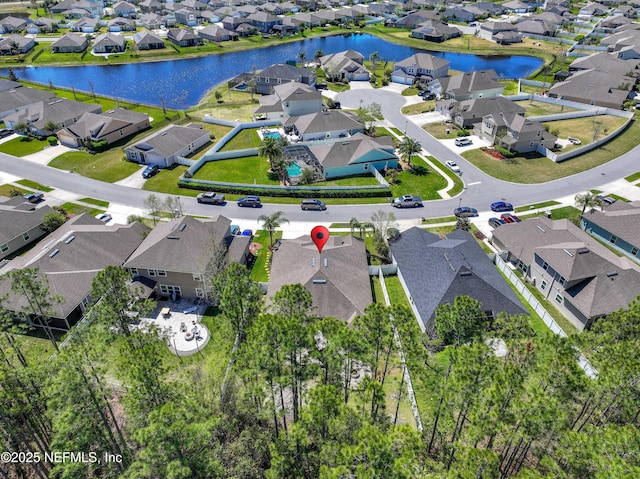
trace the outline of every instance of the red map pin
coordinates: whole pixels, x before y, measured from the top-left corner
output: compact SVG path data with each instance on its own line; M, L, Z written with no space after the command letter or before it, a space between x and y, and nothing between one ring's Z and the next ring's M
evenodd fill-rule
M322 226L315 226L311 232L311 238L320 253L328 240L330 233L326 227Z

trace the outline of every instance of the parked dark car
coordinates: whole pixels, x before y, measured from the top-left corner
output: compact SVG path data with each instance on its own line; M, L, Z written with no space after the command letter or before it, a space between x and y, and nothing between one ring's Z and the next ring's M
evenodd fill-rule
M319 200L315 199L304 199L301 203L301 209L306 211L307 210L312 210L323 211L327 209L326 204L323 202Z
M238 206L245 207L262 207L261 202L259 196L250 195L249 196L243 197L238 199L237 202Z
M226 203L225 196L221 194L217 194L214 192L206 192L198 194L196 198L198 203L210 204L219 205L223 205Z
M521 222L521 219L517 216L509 213L505 213L500 216L500 218L506 223L514 223Z
M459 207L454 210L454 215L457 217L473 217L478 216L478 212L476 208L466 207Z
M616 202L616 199L615 199L611 197L606 197L602 195L596 195L596 199L600 201L604 206L608 206L611 205Z
M0 138L4 138L10 136L13 132L12 130L6 129L0 129Z
M512 204L503 201L499 201L491 204L491 210L495 212L498 212L513 211L514 208L513 208Z
M29 193L24 195L24 199L27 201L31 203L37 203L43 200L44 198L44 194L39 192L34 192L36 193Z
M433 100L437 97L436 96L434 93L428 92L426 94L422 95L423 100L427 101L429 100Z
M496 228L500 226L505 224L505 221L499 218L493 217L488 220L488 224L493 228Z
M142 177L147 179L150 178L159 172L159 166L157 165L148 165L142 173Z

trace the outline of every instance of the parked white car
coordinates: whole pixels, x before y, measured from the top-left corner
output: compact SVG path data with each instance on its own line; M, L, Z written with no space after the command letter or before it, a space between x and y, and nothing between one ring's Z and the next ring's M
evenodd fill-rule
M460 173L460 168L455 161L449 160L445 162L446 166L452 170L453 172Z

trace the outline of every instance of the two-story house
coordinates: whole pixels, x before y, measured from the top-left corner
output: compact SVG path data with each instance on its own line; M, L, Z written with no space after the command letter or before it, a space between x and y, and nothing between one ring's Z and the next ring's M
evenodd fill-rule
M467 72L452 76L441 78L437 78L428 83L428 89L435 94L443 98L451 98L460 101L478 98L494 97L502 94L504 90L504 85L497 81L498 76L495 71L491 70L482 70Z
M305 84L311 86L315 86L316 76L312 70L306 68L298 67L286 64L274 64L259 72L256 76L256 92L260 94L273 94L274 88L277 85L290 82L296 82Z
M44 220L44 216L54 212L50 206L46 205L36 209L35 205L27 202L22 196L11 198L0 197L0 260L21 250L21 249L42 237L45 233L41 226Z
M448 74L450 62L441 58L425 53L417 53L400 61L395 63L395 69L391 76L391 80L396 83L410 85L416 82L425 83L436 78L445 78Z
M523 153L535 151L540 148L551 149L554 147L557 137L546 131L542 125L538 122L530 120L515 112L498 112L489 114L483 117L481 122L476 123L474 130L474 134L493 144L506 148L511 151L519 153Z
M250 255L249 248L250 238L246 236L236 236L231 234L231 220L223 216L217 216L210 219L200 219L188 216L184 216L165 222L158 223L126 262L124 266L130 273L144 277L156 282L154 289L157 294L165 296L178 296L188 298L201 298L206 296L210 290L209 281L212 261L219 261L226 253L226 262L246 263Z
M259 98L260 106L254 110L254 117L262 119L277 119L303 115L318 112L322 110L323 104L322 94L314 88L308 86L297 82L290 82L274 86L274 95L264 95Z

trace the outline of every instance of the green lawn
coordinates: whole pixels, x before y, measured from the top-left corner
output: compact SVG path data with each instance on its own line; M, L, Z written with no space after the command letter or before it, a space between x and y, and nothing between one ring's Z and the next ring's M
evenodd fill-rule
M401 112L406 115L411 115L418 114L426 112L434 111L435 107L435 100L430 100L428 101L423 101L409 105L404 106L401 108Z
M625 178L628 182L635 182L639 180L640 180L640 171L639 171Z
M517 207L515 208L515 212L517 213L526 212L533 209L538 209L556 205L560 204L560 203L556 201L550 200L551 201L547 201L539 203Z
M4 143L0 144L0 152L19 157L22 157L42 150L50 144L45 140L39 140L31 137L21 136L21 137L10 140Z
M255 148L260 147L261 141L259 137L256 129L243 129L237 134L228 142L224 146L220 151L230 151L251 148Z
M22 179L15 182L17 183L24 186L28 188L35 189L40 191L47 192L53 191L53 188L48 187L32 181L26 179Z
M268 232L265 230L259 230L255 233L253 241L262 245L262 247L257 252L256 260L251 271L250 277L253 281L262 282L269 282L269 276L271 253L268 248L270 245L270 238ZM277 239L282 237L282 231L276 231L274 234L274 243Z
M195 174L193 178L206 180L230 182L235 183L279 185L279 180L268 172L269 166L269 162L264 158L258 156L206 162ZM255 131L251 130L256 136Z
M566 206L560 208L550 209L551 213L551 218L555 220L559 219L563 219L576 220L580 214L580 210L572 206ZM524 219L529 217L536 216L540 216L544 214L542 212L530 215L527 215L524 211L518 215Z
M80 205L76 203L71 202L67 202L60 206L65 210L68 215L75 216L85 213L91 216L95 216L103 212L103 209L92 208L84 205Z
M558 113L565 112L575 111L575 109L555 104L537 101L524 100L520 100L513 103L522 107L526 110L525 112L525 116L540 116Z
M577 138L581 141L583 145L597 140L620 127L626 122L626 118L622 118L608 115L600 115L595 117L579 118L570 119L545 122L544 125L552 133L561 139L565 139L570 136ZM570 144L563 148L563 152L578 147Z
M80 202L86 203L98 206L105 209L109 207L109 202L92 198L86 197L84 198L79 199Z
M396 183L390 184L393 197L409 194L420 196L425 200L442 199L437 191L444 188L448 182L440 175L427 166L426 162L418 157L414 157L411 161L413 168L408 168L399 173Z
M434 218L425 218L422 222L422 224L434 224L445 223L454 222L454 224L457 220L458 219L454 216L448 216L450 217Z
M11 192L15 190L16 191L23 195L29 192L28 190L9 184L4 184L0 185L0 196L9 197L11 197Z
M358 176L325 181L326 182L315 183L314 186L326 187L335 186L364 186L379 185L380 183L371 174L366 176Z
M438 139L452 139L457 137L458 128L452 123L428 123L422 127L425 131L433 136Z
M145 181L143 188L145 190L178 195L191 196L195 197L195 196L202 191L184 188L179 188L177 184L179 178L187 169L187 167L182 165L176 165L175 167L168 169L164 169L158 174Z
M49 166L64 170L70 170L83 176L111 183L121 180L131 175L139 169L140 165L125 160L122 150L115 148L106 152L94 155L88 153L83 151L73 151L65 153L61 155L49 162Z
M417 95L419 91L418 88L412 87L407 87L401 92L402 96L410 96Z
M510 163L496 159L478 149L465 152L461 155L489 175L508 181L527 184L551 181L585 171L605 163L625 153L637 145L640 137L640 124L635 120L626 130L615 139L601 146L595 150L575 158L559 163L555 163L544 157L529 158L517 157Z

